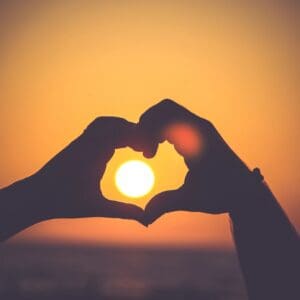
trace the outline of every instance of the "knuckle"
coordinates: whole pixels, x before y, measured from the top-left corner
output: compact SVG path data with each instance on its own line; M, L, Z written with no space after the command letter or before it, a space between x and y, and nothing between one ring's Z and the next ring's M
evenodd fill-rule
M174 101L170 99L166 99L162 100L160 103L159 102L157 106L159 109L160 110L165 113L165 112L176 110L179 108L179 104L178 104Z
M128 122L124 119L116 117L103 116L99 116L101 117L98 117L88 125L87 129L88 131L93 130L98 130L103 131L103 130L119 128L122 129Z
M158 103L158 105L162 105L166 107L172 106L176 105L176 102L171 99L167 98L162 100L160 100L162 101Z
M151 107L143 113L140 119L140 124L146 123L150 123L151 125L156 122L156 120L160 121L163 117L169 114L169 112L174 111L178 106L178 104L174 101L170 99L164 99L159 102L153 106Z
M217 131L217 130L215 126L212 122L209 122L207 126L211 133L216 133Z
M208 130L212 130L216 128L215 127L213 123L211 121L204 118L199 118L201 122L201 126L206 129Z
M100 136L98 135L102 133L100 132L105 132L107 127L107 122L105 117L97 117L90 123L84 131L84 135L89 137Z
M203 121L208 128L214 128L214 126L212 122L206 119L203 119Z
M88 126L87 129L91 129L92 128L97 127L102 124L104 123L104 121L105 117L101 117L103 116L99 117L98 117L93 120Z

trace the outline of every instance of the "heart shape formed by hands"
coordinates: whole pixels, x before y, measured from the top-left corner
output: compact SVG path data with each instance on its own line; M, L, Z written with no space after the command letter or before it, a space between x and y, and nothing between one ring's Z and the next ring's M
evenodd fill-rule
M164 213L179 210L196 211L214 213L220 213L232 210L234 198L245 188L236 189L236 181L250 172L240 159L235 155L224 141L210 122L197 116L178 104L171 100L164 100L143 113L137 125L121 118L111 117L101 117L92 122L80 136L44 166L36 175L34 180L38 182L39 190L37 195L49 198L47 207L43 206L45 218L78 217L107 217L133 219L138 221L147 226ZM159 144L165 140L173 144L178 153L182 155L189 170L187 174L183 185L177 190L162 192L149 201L144 211L140 208L134 205L106 199L99 189L99 183L106 169L106 165L113 155L116 149L128 146L134 150L143 152L145 157L150 158L155 155Z
M176 190L162 192L150 200L145 209L144 224L150 224L165 213L179 210L211 213L214 214L232 211L236 204L245 187L244 184L237 186L238 181L248 184L250 176L250 171L246 166L230 148L222 138L213 125L208 121L197 116L178 104L171 100L167 99L154 106L148 110L142 115L138 124L138 128L143 132L143 136L147 136L147 150L143 153L147 157L153 157L157 150L158 144L166 140L173 144L178 153L182 155L189 170L185 178L184 184L180 188Z

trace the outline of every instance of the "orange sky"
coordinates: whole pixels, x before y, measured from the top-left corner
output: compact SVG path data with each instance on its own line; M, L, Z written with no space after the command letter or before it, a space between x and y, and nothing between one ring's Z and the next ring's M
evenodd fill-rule
M172 98L213 122L231 146L251 168L259 166L272 189L295 224L300 228L299 198L300 132L299 117L300 113L299 54L299 6L293 1L235 1L33 1L0 1L0 120L1 132L0 183L2 187L33 173L79 134L98 115L119 115L136 122L141 112L164 97ZM131 221L100 219L72 220L56 220L39 224L18 235L13 239L57 240L140 244L221 245L231 245L228 216L212 216L194 213L175 213L164 217L147 229ZM159 183L155 187L154 193L164 189L179 186L186 171L183 161L173 150L170 145L163 145L152 164ZM127 158L138 158L139 154L126 149L117 152L102 183L107 195L121 197L114 187L112 178L114 167ZM136 200L142 206L148 199Z

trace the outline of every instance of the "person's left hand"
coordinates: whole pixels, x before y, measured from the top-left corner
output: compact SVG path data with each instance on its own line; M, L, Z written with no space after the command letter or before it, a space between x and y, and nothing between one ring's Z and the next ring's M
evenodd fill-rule
M80 136L46 164L43 168L30 178L35 190L34 192L38 199L39 205L43 211L44 219L61 218L86 217L104 217L133 219L143 223L143 210L134 205L109 200L104 197L100 190L99 183L105 171L107 163L113 155L116 148L130 146L135 150L139 150L141 140L136 130L136 125L125 120L126 119L111 117L99 117L89 125L82 135Z
M182 155L189 170L181 187L176 190L166 191L160 193L154 196L147 204L145 208L145 213L144 222L149 225L164 214L175 211L184 211L201 212L213 214L226 213L232 213L240 208L249 206L249 202L244 195L255 185L259 182L248 168L223 139L211 122L200 117L191 112L182 106L171 100L165 99L147 110L143 113L137 126L139 129L147 138L148 147L144 151L145 157L154 157L160 142L167 141L174 145L175 150Z

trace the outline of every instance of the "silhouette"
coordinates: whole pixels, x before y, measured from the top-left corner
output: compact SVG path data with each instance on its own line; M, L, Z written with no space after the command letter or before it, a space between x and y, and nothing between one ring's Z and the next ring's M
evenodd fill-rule
M215 214L228 213L232 223L232 230L249 297L250 300L271 299L300 299L298 283L300 277L299 236L264 181L258 169L252 172L229 147L210 122L197 116L171 100L164 100L148 110L142 115L138 124L131 123L123 119L111 117L100 117L90 124L83 134L52 159L37 173L0 191L0 239L4 240L23 229L40 221L55 218L89 217L94 216L132 219L148 226L165 213L181 210ZM184 158L189 170L182 187L177 190L164 192L155 196L148 204L144 211L136 206L105 199L99 190L99 181L104 173L106 164L112 156L116 148L129 146L138 151L142 151L146 157L154 156L160 142L168 140ZM199 143L192 142L198 152L185 150L184 144L187 137L199 138ZM175 124L183 124L179 138L167 130ZM198 134L185 134L190 129Z
M203 141L203 151L199 156L185 157L185 161L189 169L182 187L177 190L164 192L155 196L147 205L145 209L145 222L150 224L165 213L178 210L210 213L215 214L228 212L232 223L232 229L237 250L249 297L250 300L271 299L300 299L299 279L300 275L300 247L298 234L265 183L258 169L251 172L247 167L230 148L210 122L193 114L181 106L170 100L165 100L146 111L141 117L139 125L152 142L146 155L150 157L154 155L160 142L167 138L164 134L166 127L175 122L185 122L198 130ZM175 149L181 149L180 140L168 141L174 143Z
M52 159L40 170L32 176L16 183L0 191L0 240L4 240L12 235L25 228L40 221L58 218L99 217L106 217L132 219L143 222L143 210L137 206L105 199L99 190L99 182L105 172L106 164L113 155L115 149L129 145L135 150L139 150L142 140L136 132L136 125L120 118L108 117L99 117L91 123L83 133L69 145Z

